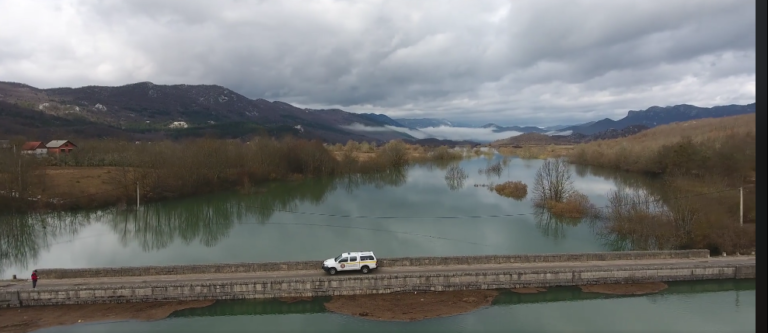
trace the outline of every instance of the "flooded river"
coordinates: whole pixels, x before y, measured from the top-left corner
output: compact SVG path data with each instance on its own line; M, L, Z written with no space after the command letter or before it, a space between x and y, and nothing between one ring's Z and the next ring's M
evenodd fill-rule
M4 252L0 262L0 279L15 274L26 277L34 268L60 268L296 260L320 260L346 251L371 250L381 257L492 254L585 252L610 250L595 234L589 224L576 220L559 220L535 211L529 198L519 201L500 196L481 185L518 179L531 185L541 160L511 159L504 170L496 174L478 173L491 162L483 157L460 162L469 177L460 184L445 180L446 166L415 166L405 171L376 176L275 183L256 189L249 194L235 193L217 194L143 205L139 211L110 209L36 216L3 217L0 247ZM605 205L607 192L616 187L616 180L604 175L596 176L586 170L575 170L573 177L575 188L589 196L596 205Z
M54 268L308 260L320 260L345 251L373 250L379 257L614 251L617 246L604 242L588 221L555 219L534 209L529 198L519 201L500 196L481 185L520 179L531 187L540 160L509 159L506 167L496 175L477 171L503 158L498 155L492 160L482 157L460 162L468 177L463 182L445 180L447 166L424 165L382 175L267 184L248 193L224 193L143 205L139 211L108 209L44 215L5 216L0 224L0 279L16 275L27 277L33 268ZM325 312L322 299L290 304L275 301L219 302L208 308L183 310L162 321L105 323L48 328L41 332L298 332L302 331L325 332L502 332L635 332L644 331L687 332L747 332L755 330L755 303L754 280L675 283L659 295L633 297L611 297L585 293L573 288L557 288L543 294L523 295L502 292L492 306L468 314L411 323L373 321ZM598 206L607 205L606 194L618 186L642 187L653 182L640 176L573 166L574 186Z

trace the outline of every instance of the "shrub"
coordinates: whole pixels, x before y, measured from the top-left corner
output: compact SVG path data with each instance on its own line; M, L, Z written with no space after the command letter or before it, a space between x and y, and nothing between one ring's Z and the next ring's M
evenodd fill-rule
M359 148L360 152L366 153L370 153L374 152L374 147L373 147L367 142L365 141L361 143Z
M406 144L399 140L394 140L389 142L376 151L376 157L383 163L389 167L405 167L408 163L408 154Z
M357 142L353 140L348 140L347 145L346 143L345 149L350 151L353 152L358 152L360 149L360 144Z
M755 241L754 224L739 225L737 212L724 211L717 203L728 199L716 194L708 198L680 198L678 193L671 193L670 198L652 194L647 191L630 191L620 188L608 194L609 204L608 208L601 220L601 226L598 230L608 239L619 240L623 244L620 248L635 250L655 250L707 248L714 254L722 252L739 252L746 253L754 249Z
M527 195L527 185L520 181L508 181L501 184L495 185L493 188L496 193L502 196L512 198L516 200L520 200L524 199Z
M594 207L586 195L576 191L570 193L566 199L562 202L552 201L547 201L546 205L552 214L558 217L573 218L581 218L589 216Z
M429 156L432 160L441 161L450 161L460 159L464 157L462 153L450 150L447 146L440 146L432 151Z

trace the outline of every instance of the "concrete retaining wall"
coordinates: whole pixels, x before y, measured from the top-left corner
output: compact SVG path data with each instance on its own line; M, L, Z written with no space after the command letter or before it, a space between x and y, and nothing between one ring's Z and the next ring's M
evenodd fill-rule
M709 250L686 250L684 251L651 251L551 254L490 255L484 256L424 257L378 258L380 267L425 266L466 265L517 263L537 263L636 260L703 258L709 258ZM145 276L199 274L244 273L278 271L318 270L324 258L313 261L246 263L235 263L188 265L125 267L90 268L74 269L38 269L38 275L43 279L60 279L83 278Z
M682 267L674 265L657 265L600 267L576 269L525 269L452 273L386 274L337 276L286 279L181 283L161 283L134 285L92 286L51 288L40 290L24 290L0 292L0 300L7 300L6 306L28 306L49 305L197 300L251 299L257 298L335 296L420 291L438 291L567 286L612 283L628 283L682 281L716 279L755 278L755 264L727 264L705 263Z

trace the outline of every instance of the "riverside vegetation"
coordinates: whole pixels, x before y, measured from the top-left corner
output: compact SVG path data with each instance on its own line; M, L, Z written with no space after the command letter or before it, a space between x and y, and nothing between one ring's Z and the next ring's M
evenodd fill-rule
M36 158L22 155L11 150L0 150L0 211L59 210L97 207L117 204L124 206L136 199L137 183L141 201L153 201L234 189L248 190L255 184L277 180L287 180L308 177L331 177L343 175L384 173L407 167L412 162L433 160L442 161L458 160L464 157L464 153L443 147L433 149L408 145L400 141L392 141L384 145L351 142L340 152L319 142L288 138L280 139L261 138L247 143L229 140L200 139L175 142L136 143L114 140L80 141L78 149L69 154L55 157ZM61 179L70 179L67 184Z
M573 185L572 174L568 165L563 158L546 160L538 170L535 176L533 186L534 206L539 209L545 209L555 216L564 218L577 219L588 217L596 217L599 213L598 209L591 203L586 195L577 191Z
M640 190L621 188L608 193L609 205L601 214L598 230L618 249L635 249L639 250L708 248L714 252L735 252L748 253L755 248L755 194L754 189L756 165L756 120L754 114L722 118L704 119L660 126L625 138L587 143L575 147L568 157L571 163L616 169L646 174L658 180L657 185ZM744 205L743 222L741 226L739 187L743 187Z
M654 250L708 248L714 253L726 252L749 253L755 249L755 194L754 190L756 157L755 114L721 118L703 119L660 126L628 137L587 143L559 150L553 147L526 147L501 152L524 158L536 158L547 159L537 171L532 187L534 209L541 214L570 223L587 218L610 246L618 250ZM591 204L587 196L575 190L571 178L571 172L567 161L572 164L584 165L644 174L654 180L655 186L636 187L624 186L607 193L609 204L601 209ZM520 181L488 186L501 195L519 200L527 195L527 185ZM740 213L739 187L743 189L744 201L743 217ZM502 166L497 164L479 172L488 173Z

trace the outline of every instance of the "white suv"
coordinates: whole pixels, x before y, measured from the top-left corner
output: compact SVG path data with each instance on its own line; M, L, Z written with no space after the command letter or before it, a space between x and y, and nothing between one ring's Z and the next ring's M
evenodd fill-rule
M364 252L349 252L341 254L335 258L328 259L323 262L322 269L333 276L338 271L354 271L358 270L365 274L369 273L372 270L377 268L377 260L373 252L369 251Z

